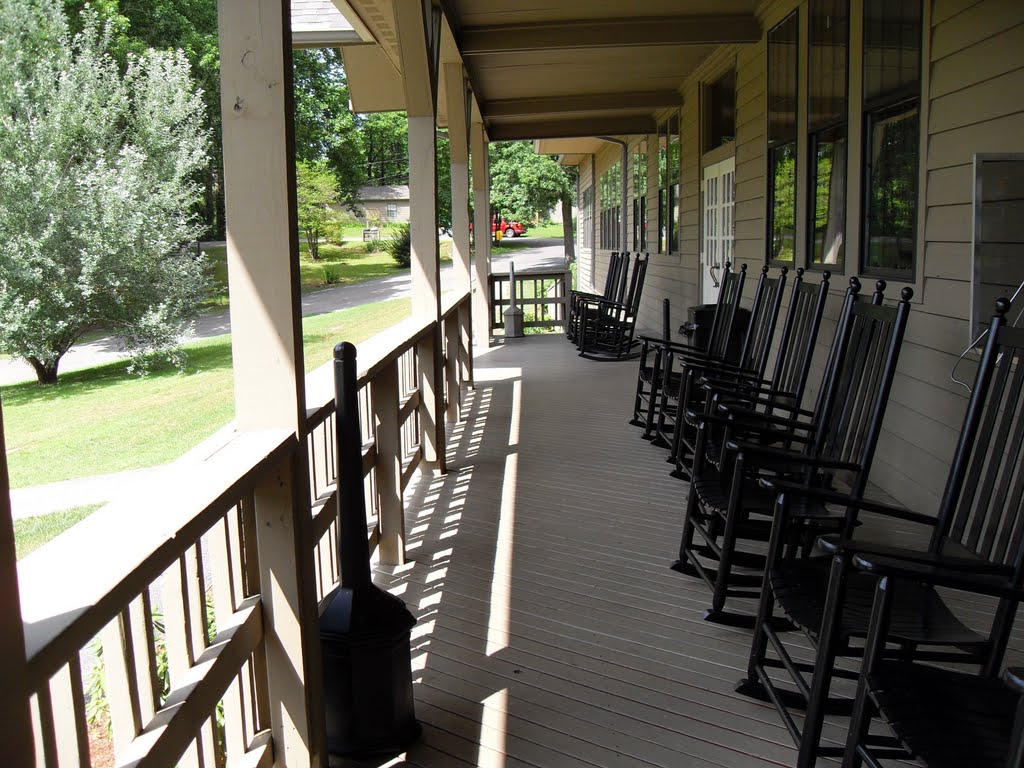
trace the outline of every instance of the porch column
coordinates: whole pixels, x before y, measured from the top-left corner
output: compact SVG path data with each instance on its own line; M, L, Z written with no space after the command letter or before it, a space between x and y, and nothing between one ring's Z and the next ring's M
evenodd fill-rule
M305 398L295 186L290 13L289 0L222 0L218 3L229 288L235 392L235 417L239 431L285 427L305 439ZM272 729L276 766L318 766L326 764L322 685L317 608L315 599L306 447L300 444L292 457L255 490L254 497Z
M30 694L16 561L16 554L3 425L2 403L0 403L0 656L4 661L4 696L0 697L0 738L8 755L23 756L25 764L31 764L34 748L29 701Z
M439 245L437 224L436 121L437 84L437 51L440 44L440 11L421 0L393 0L408 118L412 297L412 312L415 319L435 321L433 332L419 345L421 447L426 465L440 472L445 472L444 369L442 356Z
M484 127L481 122L473 122L470 130L474 197L474 239L475 255L473 266L475 285L472 299L473 311L473 337L476 344L485 347L489 346L491 313L490 304L490 249L491 243L490 226L489 168L488 144Z
M469 133L467 109L468 104L466 85L461 64L446 64L444 70L447 98L448 129L451 159L452 236L453 240L454 289L460 294L470 290L469 199Z

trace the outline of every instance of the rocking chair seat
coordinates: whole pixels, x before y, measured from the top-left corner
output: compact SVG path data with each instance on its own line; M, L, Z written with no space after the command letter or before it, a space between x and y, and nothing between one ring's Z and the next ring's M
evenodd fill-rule
M1008 764L1012 726L1020 696L997 679L916 664L883 662L875 673L868 676L869 691L885 720L889 722L905 747L921 758L929 768L964 768L968 766L1002 766Z
M930 585L902 583L896 595L892 613L891 637L896 640L925 645L985 646L986 638L965 626L949 609ZM812 637L817 637L824 613L832 558L825 556L785 562L769 574L774 595L788 618ZM866 636L878 577L863 573L851 573L848 578L846 595L840 622L840 634L846 639Z

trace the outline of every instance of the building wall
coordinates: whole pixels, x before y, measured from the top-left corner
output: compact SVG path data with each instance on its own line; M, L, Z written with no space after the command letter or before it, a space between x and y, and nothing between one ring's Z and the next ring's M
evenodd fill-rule
M871 479L901 502L922 509L935 508L952 455L966 403L966 391L948 378L956 359L967 343L971 269L972 159L978 152L1024 152L1024 3L1011 0L926 0L923 43L921 177L915 291L912 313ZM749 298L766 254L766 123L767 45L764 37L758 44L722 47L681 87L681 253L670 255L657 254L657 137L649 137L649 249L651 254L639 325L648 329L660 329L662 298L671 299L673 327L685 320L686 307L699 302L700 192L701 84L712 81L733 62L736 68L736 140L732 143L736 164L735 261L748 266L747 294ZM860 219L847 214L845 273L834 275L813 376L817 378L834 331L839 301L849 278L858 272ZM850 82L850 153L847 186L848 211L860 212L859 77ZM794 9L801 8L801 26L806 22L806 3L778 0L764 4L758 13L767 31ZM595 157L597 176L619 156L619 147L613 145ZM851 29L850 75L863 64L855 43L860 33ZM602 279L610 252L598 250L596 274ZM905 283L891 282L885 295L895 298ZM805 262L803 237L798 236L797 265ZM851 0L853 20L858 19L862 0ZM969 361L958 370L961 378L973 375ZM872 290L876 278L863 278L865 292ZM797 232L807 211L797 210ZM633 248L631 218L626 245ZM806 196L798 177L798 200ZM641 137L632 138L630 153ZM821 279L811 272L806 279Z

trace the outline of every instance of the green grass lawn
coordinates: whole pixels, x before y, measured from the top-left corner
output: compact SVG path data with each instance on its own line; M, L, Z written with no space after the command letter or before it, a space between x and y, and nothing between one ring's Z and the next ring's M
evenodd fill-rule
M548 238L563 237L563 225L560 223L547 222L535 225L528 225L527 233L527 237L532 238Z
M300 278L303 292L321 289L330 285L346 285L398 274L408 270L397 265L389 254L383 251L367 252L363 242L339 245L324 243L320 245L320 257L316 262L309 258L307 244L303 241L300 245ZM228 303L226 253L224 245L203 249L209 258L208 273L213 278L214 290L204 306L211 309L226 307ZM451 242L443 242L441 246L441 262L446 263L451 261Z
M98 474L152 466L172 460L203 440L233 418L233 394L230 336L223 336L184 345L188 362L182 373L174 369L158 370L145 377L128 374L126 361L60 375L60 384L48 388L26 383L1 388L12 489ZM303 319L305 362L307 372L330 359L334 345L343 339L357 343L404 319L410 312L410 299L397 299Z
M20 560L67 529L79 522L101 507L103 504L92 504L44 515L14 521L14 530L16 549L16 558Z

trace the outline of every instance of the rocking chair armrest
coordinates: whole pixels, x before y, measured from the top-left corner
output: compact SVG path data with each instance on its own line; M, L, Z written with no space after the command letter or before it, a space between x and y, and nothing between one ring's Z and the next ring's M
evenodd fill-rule
M776 408L783 409L790 408L783 402L778 402L776 398L795 398L794 393L779 390L772 386L771 382L752 373L740 371L725 371L725 376L718 376L718 371L710 371L697 382L707 391L718 395L723 402L737 401L742 402L751 402L753 398L760 397L768 398Z
M760 481L763 487L786 493L812 497L821 501L881 514L899 519L931 526L935 526L936 518L901 507L829 489L812 487L790 481L767 478Z
M805 467L817 469L827 469L856 471L861 469L861 465L853 462L838 461L810 456L790 450L743 441L730 440L725 443L726 450L754 455L757 459L766 460L777 463L783 462L800 464ZM767 478L768 485L763 486L770 490L775 490L772 479Z
M732 419L734 423L747 428L759 429L765 431L778 427L797 430L811 434L817 431L817 425L807 422L775 415L743 410L720 403L718 409L719 413L726 418Z
M714 360L706 350L684 343L647 335L639 337L653 346L658 346L667 350L671 353L678 355L690 357L697 359Z
M768 397L757 396L752 398L744 398L744 402L752 406L763 406L787 412L794 416L802 416L808 418L812 418L816 415L814 411L810 411L796 406L776 402ZM722 403L719 407L728 407L728 403Z
M849 556L862 555L871 557L880 556L946 568L958 571L974 572L980 575L999 576L1006 578L1012 577L1012 567L997 563L991 563L975 558L956 556L925 550L916 550L874 541L860 541L835 534L827 534L819 537L818 542L826 554L833 555L843 553Z
M959 590L1019 601L1024 600L1024 589L1012 587L1004 576L998 577L983 572L983 569L972 571L945 566L939 563L931 564L880 555L864 553L853 556L853 564L856 569L875 575L904 578L917 582Z
M1016 667L1008 667L1002 674L1001 678L1007 687L1019 693L1024 694L1024 668Z
M720 416L692 410L687 410L685 415L688 421L732 428L736 429L745 434L777 435L778 439L796 442L802 444L808 444L813 441L811 437L799 434L783 434L769 425L754 423L743 418L743 414L728 416ZM803 425L798 425L798 429L803 430Z

